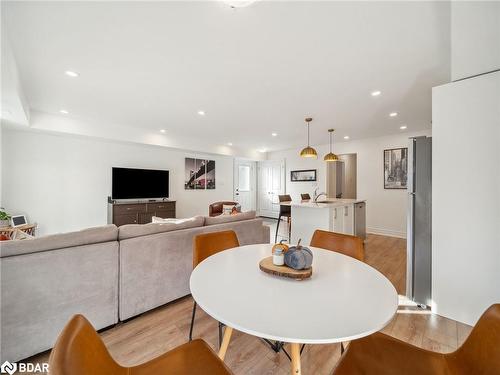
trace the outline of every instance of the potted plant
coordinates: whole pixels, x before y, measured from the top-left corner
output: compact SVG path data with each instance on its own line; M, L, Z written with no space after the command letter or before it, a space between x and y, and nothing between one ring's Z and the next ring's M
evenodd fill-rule
M10 225L10 221L11 215L6 212L3 208L0 208L0 227L5 227Z

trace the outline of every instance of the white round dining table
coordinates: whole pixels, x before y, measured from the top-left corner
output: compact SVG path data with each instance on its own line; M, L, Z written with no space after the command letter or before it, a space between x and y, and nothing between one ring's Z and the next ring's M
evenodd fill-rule
M267 274L259 269L260 260L271 255L272 244L254 244L229 249L208 257L193 270L190 280L190 287L193 298L204 311L218 321L226 325L223 341L218 356L224 359L233 329L266 339L281 342L291 343L292 374L300 374L300 344L319 344L345 342L366 336L382 329L391 321L398 307L398 295L392 283L378 271L370 266L351 257L327 250L311 247L313 254L313 269L311 278L300 281Z

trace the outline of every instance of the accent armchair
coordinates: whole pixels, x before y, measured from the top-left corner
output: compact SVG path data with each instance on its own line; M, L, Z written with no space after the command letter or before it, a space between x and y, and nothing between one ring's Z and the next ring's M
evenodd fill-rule
M232 205L236 206L236 210L239 212L241 211L241 207L238 202L228 201L219 201L221 202L216 202L209 205L209 216L212 217L221 215L223 212L223 205Z

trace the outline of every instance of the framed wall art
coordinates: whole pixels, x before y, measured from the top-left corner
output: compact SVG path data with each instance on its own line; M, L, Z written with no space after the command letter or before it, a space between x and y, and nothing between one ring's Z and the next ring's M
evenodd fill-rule
M185 158L185 190L211 190L215 189L216 184L215 179L215 161L213 160L202 159L192 158Z
M295 170L290 172L291 174L291 180L292 182L311 181L316 181L317 179L317 170L315 169L311 169L309 170Z
M384 150L384 189L407 189L408 167L408 148L396 148L394 149L390 149Z

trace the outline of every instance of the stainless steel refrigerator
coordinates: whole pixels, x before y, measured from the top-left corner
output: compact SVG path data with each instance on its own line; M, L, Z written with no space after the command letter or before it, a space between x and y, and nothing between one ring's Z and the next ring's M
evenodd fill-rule
M408 298L421 305L430 306L431 302L431 252L432 186L432 137L421 136L409 139L408 154L408 178L407 182L408 198L407 243L407 265L406 294Z

